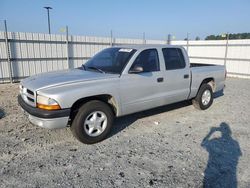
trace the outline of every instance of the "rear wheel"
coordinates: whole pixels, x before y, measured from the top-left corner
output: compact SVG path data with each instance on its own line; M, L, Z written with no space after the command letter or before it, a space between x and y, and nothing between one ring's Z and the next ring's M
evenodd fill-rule
M202 84L200 88L196 97L192 100L193 104L197 109L204 110L208 109L212 104L213 102L213 92L211 86L208 84Z
M101 101L95 100L88 102L81 106L73 121L71 128L71 130L73 134L80 142L88 144L93 144L101 141L106 138L112 126L114 117L113 111L111 109L107 104Z

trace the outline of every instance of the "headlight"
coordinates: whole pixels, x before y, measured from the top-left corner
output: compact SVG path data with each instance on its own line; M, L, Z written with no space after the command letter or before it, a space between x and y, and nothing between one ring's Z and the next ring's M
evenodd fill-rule
M39 95L37 95L37 107L41 109L50 110L57 110L61 109L61 108L57 102L57 101L51 98Z

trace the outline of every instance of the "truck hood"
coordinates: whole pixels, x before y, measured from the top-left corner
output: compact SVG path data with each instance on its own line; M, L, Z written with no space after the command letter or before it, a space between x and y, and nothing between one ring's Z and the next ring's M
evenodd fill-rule
M44 73L32 76L21 81L21 85L25 86L24 87L29 89L35 91L46 88L58 86L71 83L82 82L93 80L105 79L110 78L116 78L120 76L117 74L107 74L91 71L87 71L79 69L70 69L68 70L58 71L54 72Z

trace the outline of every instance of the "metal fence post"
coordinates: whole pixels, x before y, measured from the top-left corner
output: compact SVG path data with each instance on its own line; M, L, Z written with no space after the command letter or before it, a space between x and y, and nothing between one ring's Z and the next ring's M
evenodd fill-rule
M224 63L225 68L226 66L227 59L228 47L229 33L228 34L227 32L226 46L225 52Z
M112 48L113 44L113 33L111 29L110 34L110 45Z
M145 33L144 31L143 34L143 39L142 43L145 44L146 44Z
M10 54L9 42L8 37L7 25L6 20L4 20L5 34L5 43L7 55L8 66L9 70L9 78L11 83L13 83L12 68L12 66Z
M67 55L66 60L67 58L68 68L72 67L70 65L69 51L69 44L68 31L68 26L66 26L66 51Z

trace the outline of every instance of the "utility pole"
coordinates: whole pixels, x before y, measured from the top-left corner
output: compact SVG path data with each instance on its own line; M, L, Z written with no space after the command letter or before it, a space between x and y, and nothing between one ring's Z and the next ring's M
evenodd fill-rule
M50 23L50 16L49 12L51 8L52 10L52 7L45 7L43 8L47 9L48 23L48 28L49 34L51 34Z

